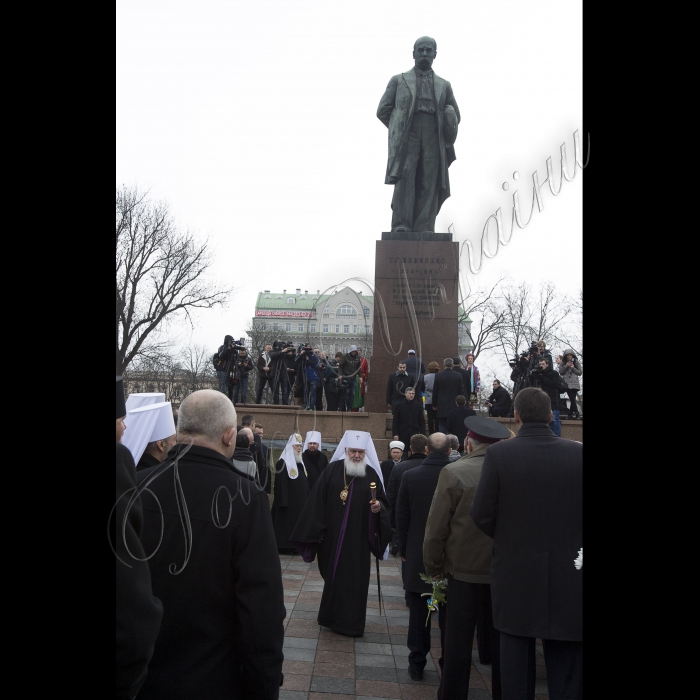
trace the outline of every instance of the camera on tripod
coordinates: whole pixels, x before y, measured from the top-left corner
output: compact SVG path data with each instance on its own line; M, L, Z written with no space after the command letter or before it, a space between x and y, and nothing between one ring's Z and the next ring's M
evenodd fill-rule
M313 355L313 349L310 345L306 344L304 344L299 346L298 354L307 357L307 358Z
M225 345L225 348L230 349L234 354L238 354L239 350L246 350L245 343L245 339L241 337L238 341L233 339L228 341Z

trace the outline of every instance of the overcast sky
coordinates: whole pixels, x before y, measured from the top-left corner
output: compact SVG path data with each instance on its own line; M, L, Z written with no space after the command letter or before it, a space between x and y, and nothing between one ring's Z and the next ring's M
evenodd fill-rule
M384 185L388 130L376 117L376 108L391 76L411 69L413 41L424 34L436 38L438 48L433 70L451 83L461 114L455 161L449 169L452 196L441 208L435 229L442 232L454 225L455 240L479 243L486 218L500 207L509 230L513 191L519 189L525 219L530 210L533 172L546 179L546 159L551 155L558 184L560 145L566 141L570 173L573 167L573 133L578 129L586 152L582 120L582 29L580 1L522 0L399 2L391 0L311 1L117 0L116 183L150 189L153 197L167 201L179 225L209 239L217 260L210 274L237 289L227 309L199 312L194 332L182 324L177 340L206 344L214 353L226 333L243 336L259 290L323 289L353 276L373 281L375 241L390 228L392 186ZM572 182L564 182L558 198L542 187L543 211L536 210L526 230L515 229L511 244L487 261L471 285L486 284L503 272L534 284L551 279L562 292L573 294L582 286L582 170ZM467 267L465 250L460 263Z

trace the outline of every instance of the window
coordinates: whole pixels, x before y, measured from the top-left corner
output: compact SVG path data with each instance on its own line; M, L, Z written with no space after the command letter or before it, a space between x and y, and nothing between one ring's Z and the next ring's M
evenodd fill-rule
M267 294L269 295L265 295L264 298L266 299L270 299L271 297L271 295Z
M279 329L279 324L277 323L273 323L273 330L276 331Z
M357 325L353 325L353 333L356 334L357 334L357 327L358 329Z
M287 297L286 302L286 303L291 304L295 304L296 302L296 298L294 297Z
M299 325L298 323L298 330L299 332L303 332L304 330L304 326L301 322Z
M348 334L349 332L349 325L344 325L343 328L343 333Z
M339 306L336 313L341 316L355 316L355 310L353 306L349 304L344 304Z
M365 326L366 332L367 333L371 333L371 326L367 325Z
M370 311L368 307L364 307L364 315L367 316L369 315Z
M259 323L258 328L261 330L266 330L266 325L263 321L263 323Z
M310 332L315 333L316 331L316 326L315 324L311 324L310 327Z
M327 305L324 309L323 313L326 314L328 314L330 311L330 307Z
M340 331L340 327L339 325L335 325L335 333L339 333Z
M324 333L328 333L329 331L329 325L327 324L323 324L323 331Z
M285 331L290 332L291 330L291 323L286 323L285 326Z

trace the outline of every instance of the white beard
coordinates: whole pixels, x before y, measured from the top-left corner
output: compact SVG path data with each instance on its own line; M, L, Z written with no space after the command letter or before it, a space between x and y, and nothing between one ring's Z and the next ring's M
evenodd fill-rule
M297 464L301 464L302 462L302 454L295 451L294 456L295 456L295 460Z
M360 463L355 463L346 455L344 459L344 463L346 472L348 476L353 477L364 477L366 474L366 468L367 464L366 455Z

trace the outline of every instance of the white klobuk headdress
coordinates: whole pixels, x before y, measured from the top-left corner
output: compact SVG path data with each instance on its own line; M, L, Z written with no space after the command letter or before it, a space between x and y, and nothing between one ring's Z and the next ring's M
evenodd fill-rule
M384 489L386 488L383 481L383 478L376 450L369 432L347 430L343 436L330 462L346 458L345 448L357 448L366 450L365 458L368 464L373 467Z
M303 450L306 451L308 448L308 442L316 442L319 446L319 450L321 449L321 445L322 439L321 433L318 431L308 431L305 438Z
M130 449L136 465L143 454L149 442L168 438L176 433L171 402L159 402L129 410L125 421L127 428L122 439L121 443Z
M290 478L293 479L297 479L299 474L298 469L303 468L306 475L306 469L303 463L297 464L295 456L295 452L293 448L294 444L302 445L302 439L300 435L295 433L290 436L283 452L282 457L284 461L286 469Z
M126 401L126 406L127 412L145 406L165 402L165 393L131 393Z

